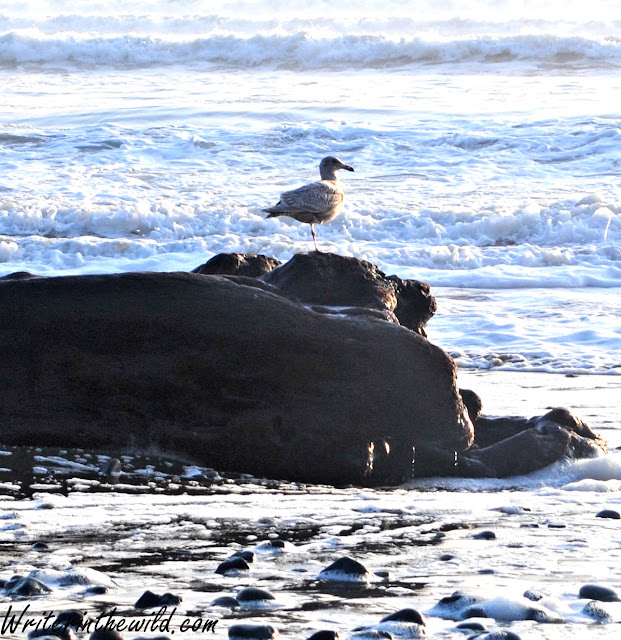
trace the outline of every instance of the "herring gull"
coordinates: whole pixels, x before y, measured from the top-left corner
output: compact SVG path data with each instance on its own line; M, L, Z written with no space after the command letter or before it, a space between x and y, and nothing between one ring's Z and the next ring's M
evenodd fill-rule
M335 156L329 156L322 159L319 167L321 180L281 194L279 202L272 207L263 210L269 214L268 218L284 215L310 225L316 252L319 251L316 240L315 224L321 224L332 220L339 212L343 205L344 195L342 188L336 174L337 170L343 169L354 172L353 167L345 164Z

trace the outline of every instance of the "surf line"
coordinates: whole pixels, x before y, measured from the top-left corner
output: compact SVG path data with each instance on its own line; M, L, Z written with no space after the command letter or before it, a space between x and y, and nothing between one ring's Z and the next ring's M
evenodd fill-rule
M89 633L96 630L103 629L132 632L157 632L174 634L176 629L171 627L173 617L178 610L175 606L169 614L167 606L161 607L158 611L135 618L116 617L116 606L111 611L103 612L95 619L85 618L83 622L77 625L72 625L69 621L58 623L54 620L54 612L43 612L42 616L37 618L27 616L31 604L27 604L23 609L14 611L11 604L0 619L0 635L23 633L30 631L56 631L65 630L69 627ZM203 618L184 618L177 628L181 632L205 633L211 630L214 634L218 619Z

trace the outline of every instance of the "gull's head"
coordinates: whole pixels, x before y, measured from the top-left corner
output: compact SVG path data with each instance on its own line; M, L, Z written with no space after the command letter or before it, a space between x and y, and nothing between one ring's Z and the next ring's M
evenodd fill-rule
M322 179L334 179L336 171L343 169L349 171L354 171L353 167L344 163L338 158L334 156L328 156L323 158L319 168Z

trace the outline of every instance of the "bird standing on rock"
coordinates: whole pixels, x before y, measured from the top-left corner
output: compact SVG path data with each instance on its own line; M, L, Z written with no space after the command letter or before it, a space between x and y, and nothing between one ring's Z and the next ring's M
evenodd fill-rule
M281 194L279 202L274 206L263 210L269 214L268 218L284 215L310 225L316 252L319 251L316 240L315 224L321 224L332 220L339 212L343 205L344 195L340 182L336 175L336 171L343 169L354 172L353 167L345 164L335 156L329 156L322 159L319 167L321 180Z

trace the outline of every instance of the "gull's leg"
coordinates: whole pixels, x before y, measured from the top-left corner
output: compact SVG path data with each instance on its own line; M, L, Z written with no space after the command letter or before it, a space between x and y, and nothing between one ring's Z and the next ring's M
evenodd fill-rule
M318 253L319 251L316 240L316 233L314 227L314 223L310 223L311 231L312 236L313 238L315 249Z

